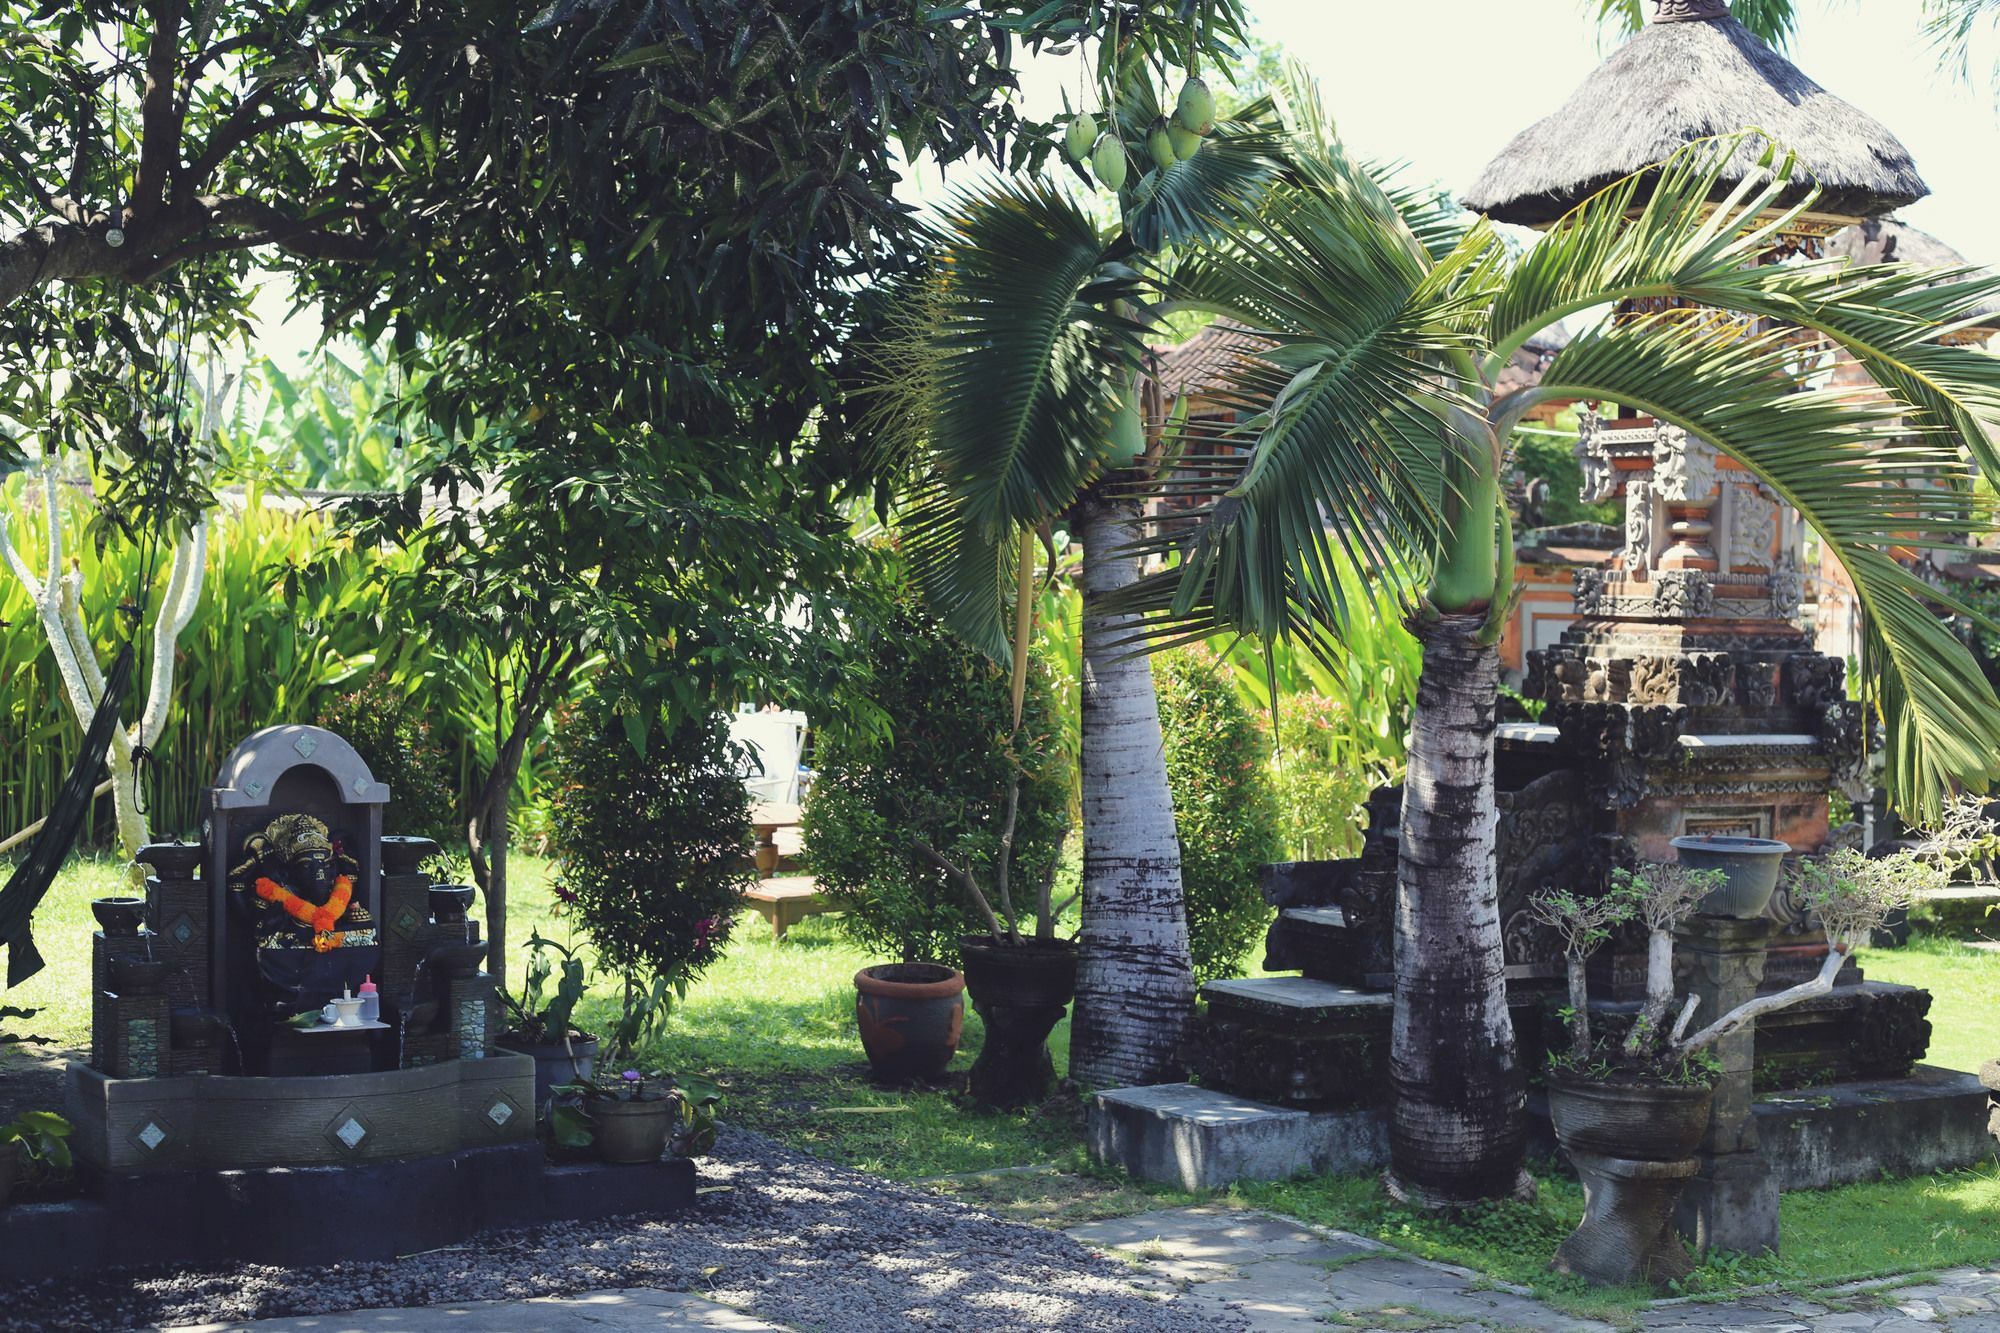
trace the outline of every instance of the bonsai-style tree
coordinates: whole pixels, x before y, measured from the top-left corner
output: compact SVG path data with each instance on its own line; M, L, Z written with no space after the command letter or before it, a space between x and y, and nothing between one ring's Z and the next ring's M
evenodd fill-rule
M1507 1006L1495 866L1493 748L1501 634L1514 590L1512 535L1498 483L1517 426L1538 403L1601 399L1634 408L1712 443L1791 505L1850 574L1867 612L1866 685L1884 717L1887 783L1901 806L1920 816L1960 783L1979 789L2000 774L2000 701L1933 607L1957 605L1894 560L1898 544L1942 542L1981 524L1968 461L2000 469L1984 423L2000 415L2000 360L1943 341L2000 280L1892 267L1859 275L1838 262L1759 262L1817 197L1778 148L1765 154L1768 175L1727 186L1724 171L1744 138L1699 143L1585 201L1526 250L1512 250L1493 229L1348 158L1307 104L1291 142L1286 178L1214 240L1197 240L1178 289L1185 302L1236 318L1270 347L1235 366L1227 396L1238 410L1230 454L1176 489L1206 500L1194 530L1161 532L1147 549L1179 562L1113 603L1162 615L1162 637L1227 626L1265 638L1339 639L1345 626L1367 613L1341 587L1336 549L1365 569L1413 569L1423 592L1408 609L1423 655L1403 799L1397 888L1390 1183L1404 1198L1444 1207L1512 1192L1522 1183L1524 1081ZM1617 310L1579 330L1532 388L1502 392L1502 371L1518 348L1558 320ZM1846 351L1874 385L1820 385L1796 349L1802 331Z
M1785 990L1752 998L1688 1036L1687 1030L1698 1009L1698 996L1689 996L1670 1028L1663 1020L1673 1005L1673 931L1726 876L1723 871L1696 871L1673 863L1643 863L1636 872L1617 871L1610 893L1589 897L1562 890L1546 890L1532 901L1537 917L1554 927L1565 940L1570 993L1569 1049L1550 1063L1574 1078L1621 1070L1637 1076L1681 1081L1708 1076L1697 1058L1710 1047L1759 1018L1829 992L1846 961L1894 911L1907 906L1917 893L1945 882L1940 869L1908 850L1878 859L1845 849L1797 862L1788 871L1790 896L1824 927L1830 948L1817 975ZM1625 922L1642 924L1648 933L1645 1006L1615 1050L1607 1051L1592 1042L1586 1004L1583 962Z

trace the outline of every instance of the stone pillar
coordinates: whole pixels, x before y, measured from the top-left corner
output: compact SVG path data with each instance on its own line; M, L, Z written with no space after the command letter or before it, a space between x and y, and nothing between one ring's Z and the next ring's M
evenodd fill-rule
M1675 1219L1681 1231L1700 1250L1716 1249L1754 1254L1778 1252L1779 1202L1776 1178L1760 1151L1753 1110L1754 1023L1718 1043L1714 1050L1722 1065L1709 1126L1699 1150L1700 1168L1683 1193ZM1757 995L1763 977L1772 922L1696 915L1681 929L1676 938L1677 962L1688 972L1687 990L1701 998L1692 1027L1699 1029Z

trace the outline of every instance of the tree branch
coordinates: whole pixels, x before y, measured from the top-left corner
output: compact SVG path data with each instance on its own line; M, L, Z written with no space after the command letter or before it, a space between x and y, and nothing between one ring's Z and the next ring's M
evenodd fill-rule
M1778 993L1758 997L1739 1006L1690 1038L1679 1049L1681 1053L1693 1052L1727 1037L1764 1014L1790 1007L1813 997L1829 993L1847 957L1844 951L1837 946L1830 949L1819 973L1810 980Z
M952 863L923 839L910 835L909 841L914 849L936 867L961 884L969 893L978 909L988 922L994 939L998 941L1005 936L1015 943L1019 942L1010 921L1004 931L1000 921L969 871Z
M155 0L148 6L154 21L146 59L144 89L141 102L141 156L134 178L131 206L135 216L149 218L156 215L166 203L166 186L172 166L178 159L183 127L183 104L177 97L176 59L185 0Z

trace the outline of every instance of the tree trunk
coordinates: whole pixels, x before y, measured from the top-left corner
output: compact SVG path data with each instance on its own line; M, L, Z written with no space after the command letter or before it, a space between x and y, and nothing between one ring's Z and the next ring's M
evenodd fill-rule
M1485 617L1457 614L1413 625L1422 645L1422 662L1403 796L1394 946L1395 1002L1391 1057L1392 1089L1390 1190L1422 1206L1446 1207L1516 1194L1528 1182L1522 1171L1524 1090L1507 1003L1496 875L1493 740L1499 679L1498 651L1477 641Z
M1070 1072L1078 1083L1095 1088L1158 1084L1183 1078L1178 1049L1195 1000L1181 880L1180 853L1165 765L1157 702L1149 662L1120 640L1135 627L1134 617L1093 614L1094 600L1135 580L1136 561L1119 550L1132 540L1138 507L1092 496L1077 506L1083 554L1081 793L1083 826L1082 911Z

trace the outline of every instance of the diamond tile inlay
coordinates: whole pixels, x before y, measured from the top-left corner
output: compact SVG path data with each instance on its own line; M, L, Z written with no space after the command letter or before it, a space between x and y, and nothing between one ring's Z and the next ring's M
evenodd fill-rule
M514 1116L514 1108L503 1100L498 1100L488 1109L487 1116L497 1126L503 1126Z
M367 1135L367 1129L356 1119L350 1116L336 1129L336 1136L351 1149L356 1148Z
M183 913L170 928L168 933L173 940L180 944L185 945L189 943L195 932L195 928L190 918Z
M247 795L254 799L259 797L264 793L265 785L261 779L251 778L244 783L244 790Z
M162 1142L168 1137L165 1131L161 1129L157 1123L149 1121L137 1134L137 1140L149 1150L157 1149Z
M317 748L317 740L309 734L302 734L294 741L294 748L301 756L309 758Z

